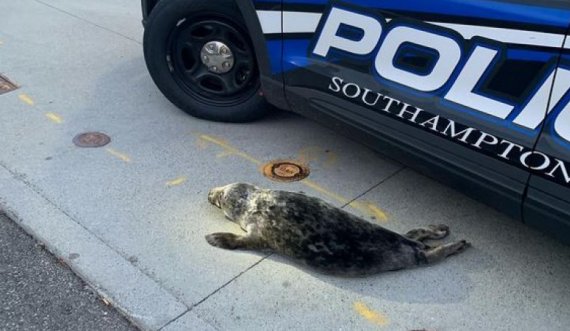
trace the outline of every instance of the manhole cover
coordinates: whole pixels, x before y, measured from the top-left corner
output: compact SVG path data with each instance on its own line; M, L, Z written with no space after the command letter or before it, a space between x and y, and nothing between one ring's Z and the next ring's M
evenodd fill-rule
M78 135L73 138L73 142L76 146L81 147L101 147L106 145L111 141L110 137L102 133L98 132L89 132L83 133Z
M296 161L284 160L278 161L273 161L263 166L263 174L270 179L278 181L283 181L287 182L296 181L302 180L308 176L310 172L308 167Z
M15 83L11 82L8 78L0 74L0 94L3 94L14 90L18 88L18 87Z

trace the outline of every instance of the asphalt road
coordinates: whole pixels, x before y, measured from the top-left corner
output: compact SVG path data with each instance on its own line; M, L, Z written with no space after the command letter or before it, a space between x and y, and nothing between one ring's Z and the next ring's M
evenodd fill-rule
M44 246L25 233L18 225L0 213L0 330L12 331L25 330L59 331L66 330L110 330L114 331L125 330L138 330L111 306L107 305L78 277L63 263L47 251Z

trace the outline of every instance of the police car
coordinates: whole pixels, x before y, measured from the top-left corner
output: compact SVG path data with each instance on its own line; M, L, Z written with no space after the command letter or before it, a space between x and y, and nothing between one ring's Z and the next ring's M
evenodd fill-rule
M148 69L157 86L171 102L191 115L217 121L242 122L259 118L273 106L297 112L337 129L383 152L395 156L422 171L512 216L570 243L570 41L570 2L566 0L344 0L142 0L144 33L144 54Z

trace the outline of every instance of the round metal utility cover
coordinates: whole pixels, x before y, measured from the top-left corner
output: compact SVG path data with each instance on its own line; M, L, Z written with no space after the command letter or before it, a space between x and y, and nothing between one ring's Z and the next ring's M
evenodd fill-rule
M296 161L286 160L281 160L277 161L273 161L263 166L263 174L270 179L278 181L288 182L301 180L307 177L310 172L307 166L301 163Z
M76 146L81 147L90 148L101 147L107 145L111 141L110 137L102 133L98 132L88 132L77 135L73 138L73 142Z

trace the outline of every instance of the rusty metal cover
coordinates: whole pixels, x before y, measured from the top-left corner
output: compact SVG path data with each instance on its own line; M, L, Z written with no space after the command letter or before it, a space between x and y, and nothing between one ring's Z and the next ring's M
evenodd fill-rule
M87 132L85 133L79 134L73 138L73 142L76 146L81 147L89 148L100 147L107 145L111 141L110 137L102 133L98 132Z
M18 88L18 86L14 83L10 81L7 77L0 74L0 95L14 90Z
M307 177L310 173L309 168L305 165L300 162L291 160L278 160L270 162L263 166L263 173L267 178L278 181L285 182L299 181Z

